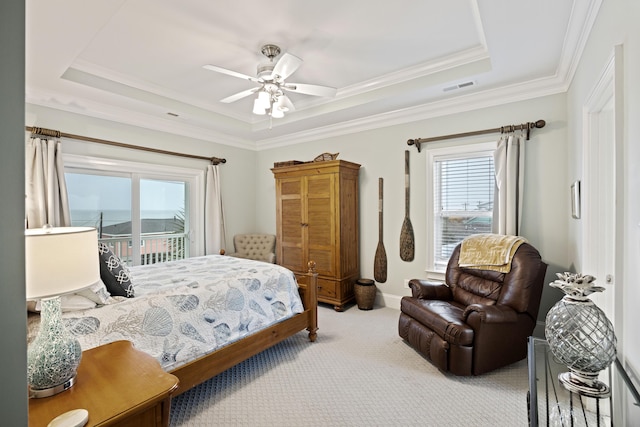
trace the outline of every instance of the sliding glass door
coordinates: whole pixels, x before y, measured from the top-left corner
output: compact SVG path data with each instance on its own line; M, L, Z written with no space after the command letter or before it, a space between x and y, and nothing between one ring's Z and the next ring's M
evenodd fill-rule
M100 241L108 244L117 255L128 265L148 264L185 258L189 256L188 232L189 227L187 182L178 180L148 179L137 173L127 175L79 171L65 173L68 187L72 226L91 226L97 228Z
M100 241L106 243L129 266L175 260L204 254L204 192L205 170L200 167L192 168L65 154L64 158L65 174L69 195L72 225L96 227Z

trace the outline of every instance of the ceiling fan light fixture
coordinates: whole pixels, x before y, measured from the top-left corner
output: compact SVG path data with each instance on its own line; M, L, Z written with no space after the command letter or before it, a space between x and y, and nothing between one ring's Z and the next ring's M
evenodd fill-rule
M284 116L284 111L278 108L273 108L271 111L271 117L276 118L283 118Z
M272 44L264 44L261 49L262 54L269 59L268 63L258 64L257 77L252 77L236 71L213 65L207 65L203 67L209 70L256 83L258 87L240 92L222 99L221 103L231 103L257 93L253 106L252 112L257 115L269 115L270 117L281 118L287 113L295 111L294 105L284 92L289 91L307 95L327 97L334 97L338 91L334 88L309 84L295 83L286 83L286 79L296 71L302 63L302 59L289 53L284 53L277 61L273 60L281 54L281 48Z
M271 108L271 98L270 94L266 91L262 90L258 94L257 100L255 101L259 102L260 107L264 110L267 110Z
M257 97L254 101L253 112L254 114L259 115L264 115L266 114L266 110L261 104L260 100Z
M288 112L292 110L293 109L293 105L289 98L285 95L284 94L279 96L278 95L275 105L276 109L277 109L284 112Z

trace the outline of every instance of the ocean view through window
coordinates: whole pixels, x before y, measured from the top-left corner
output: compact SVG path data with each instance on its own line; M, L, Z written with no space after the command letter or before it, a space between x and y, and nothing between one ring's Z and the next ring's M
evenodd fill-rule
M188 201L187 183L182 181L157 179L146 179L134 174L130 177L105 174L81 172L66 172L66 177L69 197L72 225L96 227L100 241L109 245L116 254L128 265L147 264L185 258L189 254L187 237L189 223L186 208Z

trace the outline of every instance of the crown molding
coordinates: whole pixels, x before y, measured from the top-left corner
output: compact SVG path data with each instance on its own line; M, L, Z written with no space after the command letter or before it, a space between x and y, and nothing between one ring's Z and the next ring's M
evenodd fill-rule
M569 83L555 76L514 85L463 95L457 97L384 113L313 129L284 136L256 141L258 151L298 144L328 138L367 131L455 114L547 96L566 92Z
M164 132L176 135L229 146L251 150L255 150L255 143L250 140L239 138L210 129L181 123L175 120L162 118L155 116L88 100L69 99L69 97L63 94L35 90L29 88L25 89L25 103L44 107L85 116L134 126L154 131Z
M244 149L260 151L383 128L490 107L566 92L570 83L557 75L552 77L538 79L518 84L466 94L421 105L378 114L289 134L285 136L252 141L253 140L238 138L207 128L189 125L172 120L85 100L81 101L76 100L64 102L64 96L57 94L44 94L38 91L38 96L31 95L31 91L27 90L26 103L82 115L130 125Z

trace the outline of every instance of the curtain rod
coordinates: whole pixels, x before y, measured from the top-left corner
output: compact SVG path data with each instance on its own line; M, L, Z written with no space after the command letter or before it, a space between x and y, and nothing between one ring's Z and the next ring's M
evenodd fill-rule
M210 161L213 165L217 165L221 163L226 163L226 158L210 157L188 154L152 148L139 146L106 140L83 136L65 133L55 130L37 127L32 127L26 126L25 130L32 132L32 135L39 135L60 138L62 137L84 141L97 143L125 148L133 149L156 153L183 157Z
M510 125L497 128L461 133L447 135L427 138L409 139L407 142L408 145L415 145L419 153L421 150L421 144L424 143L456 138L479 135L491 133L509 133L518 130L526 130L526 140L529 140L530 136L530 130L536 128L543 128L547 123L543 120L539 120L535 122L529 122L517 125Z

